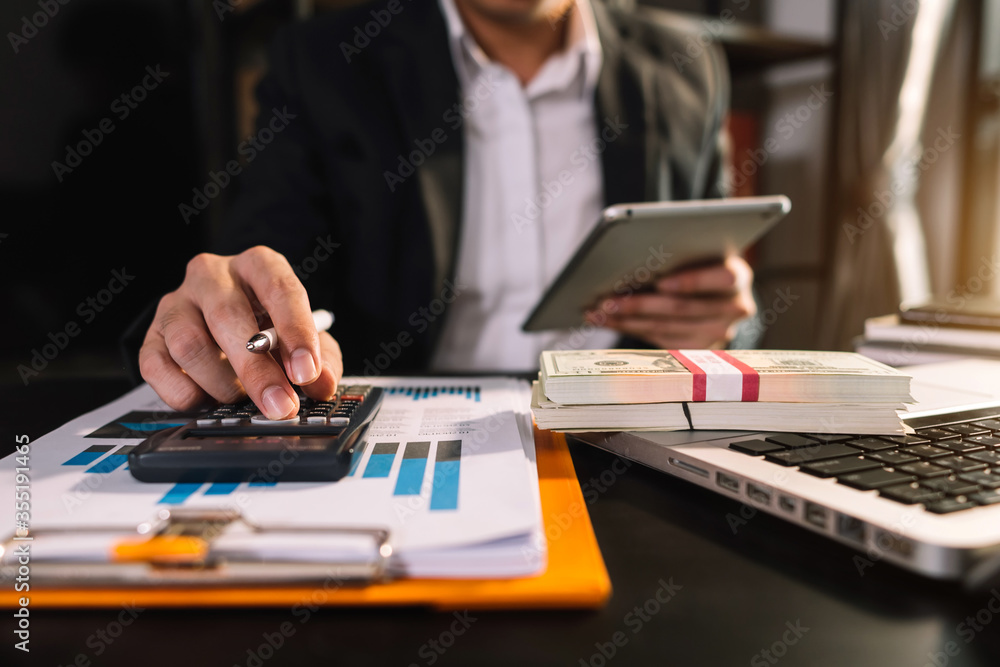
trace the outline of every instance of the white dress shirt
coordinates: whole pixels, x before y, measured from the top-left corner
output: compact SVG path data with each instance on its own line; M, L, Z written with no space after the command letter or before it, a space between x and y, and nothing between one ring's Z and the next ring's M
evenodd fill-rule
M599 218L604 202L599 132L593 100L601 59L601 49L591 8L587 0L577 0L568 20L566 47L549 58L532 80L523 87L514 72L488 58L465 28L453 0L440 0L447 23L453 60L462 90L465 150L465 186L456 276L457 299L451 304L431 367L438 371L506 370L521 371L536 369L542 349L611 348L619 336L614 332L585 325L566 331L523 333L521 325L543 293Z

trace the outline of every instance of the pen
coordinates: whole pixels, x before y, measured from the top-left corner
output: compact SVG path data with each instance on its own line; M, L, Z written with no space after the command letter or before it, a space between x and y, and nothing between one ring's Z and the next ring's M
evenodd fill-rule
M272 327L254 334L249 340L246 345L247 350L253 353L265 353L272 349L276 348L278 341L276 330ZM312 315L317 331L323 331L328 330L334 321L334 314L326 310L314 310Z

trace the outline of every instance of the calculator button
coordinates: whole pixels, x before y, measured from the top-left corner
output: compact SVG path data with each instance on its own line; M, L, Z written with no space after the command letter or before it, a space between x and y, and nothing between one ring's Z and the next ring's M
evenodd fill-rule
M333 416L328 419L328 424L332 426L347 426L350 422L350 418L344 417Z
M239 416L229 416L221 418L221 425L231 426L238 425L245 422L247 419L247 417Z
M197 425L201 426L205 426L214 425L218 423L219 419L215 417L207 416L209 417L203 417L196 420Z
M252 424L265 425L296 424L300 422L300 418L297 416L287 419L277 420L271 420L262 415L256 415L251 418Z

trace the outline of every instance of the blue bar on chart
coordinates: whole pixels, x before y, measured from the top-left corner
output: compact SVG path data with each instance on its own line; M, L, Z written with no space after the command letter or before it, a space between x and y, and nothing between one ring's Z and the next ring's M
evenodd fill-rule
M127 463L129 452L135 448L131 445L121 447L85 471L88 473L109 473Z
M177 483L157 502L160 504L181 504L201 487L203 483Z
M388 477L399 445L396 441L391 443L377 443L373 449L372 453L366 466L363 478L384 478Z
M367 441L363 441L358 445L357 445L352 456L352 460L348 474L348 476L354 476L355 473L360 463L366 448Z
M92 445L63 463L62 465L90 465L100 458L106 453L114 449L115 445Z
M277 485L277 481L253 480L255 481L249 481L248 484L249 487L272 487Z
M419 495L423 481L430 446L429 442L411 442L406 444L393 495Z
M439 386L413 387L391 386L384 388L387 394L410 397L413 401L429 400L441 396L463 396L469 400L480 402L481 398L480 394L481 388L477 386Z
M205 496L216 495L229 495L238 487L238 483L229 483L217 482L211 484L204 494Z
M461 456L461 439L451 441L440 441L437 446L433 479L433 486L429 510L454 510L458 508L459 481Z

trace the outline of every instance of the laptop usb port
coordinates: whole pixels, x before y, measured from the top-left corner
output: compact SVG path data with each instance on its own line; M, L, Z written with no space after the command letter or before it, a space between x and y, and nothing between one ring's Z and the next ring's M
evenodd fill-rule
M828 513L825 507L809 502L805 503L805 517L807 521L817 527L825 529L827 525L827 519Z
M752 483L747 483L747 495L749 499L755 503L762 505L770 505L771 497L771 492L770 490Z
M797 510L798 502L795 498L783 495L779 495L778 500L778 506L787 513L791 514L795 514Z
M716 472L716 479L717 485L734 493L739 493L739 481L737 478L721 472Z
M842 514L838 514L837 517L836 527L838 535L860 544L864 544L865 528L865 524L857 518Z

